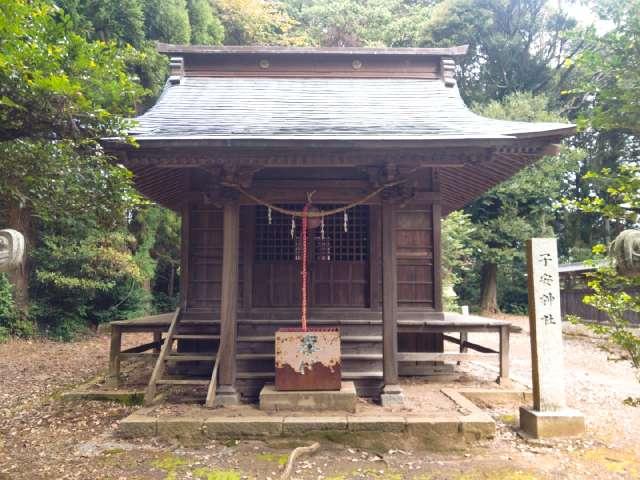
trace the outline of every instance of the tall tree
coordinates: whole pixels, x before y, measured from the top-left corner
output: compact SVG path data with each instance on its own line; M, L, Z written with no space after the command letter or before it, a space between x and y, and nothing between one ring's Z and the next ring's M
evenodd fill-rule
M299 28L305 32L313 44L321 46L415 46L421 28L428 17L428 8L420 3L401 0L313 0L309 1L287 0L289 12L300 23Z
M515 274L510 267L515 264L523 264L524 243L527 239L537 235L552 235L555 216L554 206L560 201L571 173L575 171L582 154L578 151L566 149L558 156L546 158L520 172L511 179L496 187L465 209L470 214L475 230L476 273L480 278L480 308L485 314L499 311L498 281L501 274ZM548 112L548 99L544 96L534 96L529 93L518 93L507 96L503 102L494 101L477 109L478 113L493 118L526 121L559 121L558 115ZM524 277L522 273L514 282L524 286Z
M0 3L0 37L2 41L0 52L0 164L1 214L9 226L25 233L28 252L33 243L33 219L64 217L88 208L105 222L117 221L116 217L124 212L115 206L121 204L121 189L130 183L125 170L110 165L97 143L97 138L122 134L129 123L122 116L129 114L143 90L127 73L124 54L111 43L89 41L74 31L72 22L62 11L46 0L17 0ZM28 265L14 279L18 304L24 311L27 307L28 287ZM29 38L29 48L25 48L25 38Z
M211 4L208 0L188 0L187 4L188 10L189 20L191 27L191 43L196 44L220 44L224 39L224 27L218 18L214 14Z
M57 3L73 21L76 30L83 31L92 37L105 41L121 41L137 48L141 46L144 40L144 6L141 0L59 0Z
M427 46L469 44L469 53L463 60L459 70L461 89L467 99L476 102L484 102L501 98L518 91L546 92L557 84L562 85L570 71L561 68L565 61L575 56L582 49L582 42L579 37L572 37L567 34L576 27L576 22L564 11L551 9L547 0L444 0L435 6L421 33L420 45Z
M191 27L189 21L189 17L186 0L145 0L145 30L147 38L170 43L182 44L186 44L190 43L191 37Z
M303 45L307 43L306 34L295 30L296 21L290 16L284 4L277 1L249 0L214 0L213 4L224 27L225 35L224 43L234 45L245 45L249 44L266 45Z

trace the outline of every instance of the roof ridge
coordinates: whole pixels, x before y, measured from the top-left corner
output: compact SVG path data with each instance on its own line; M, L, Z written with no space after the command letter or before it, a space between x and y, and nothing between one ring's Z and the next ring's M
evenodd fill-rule
M426 56L439 56L454 57L466 55L469 45L463 45L448 47L434 47L424 48L402 47L309 47L274 46L198 45L174 44L156 42L157 49L159 53L176 54L182 53L197 54L274 54L297 55L301 54L312 55L399 55Z

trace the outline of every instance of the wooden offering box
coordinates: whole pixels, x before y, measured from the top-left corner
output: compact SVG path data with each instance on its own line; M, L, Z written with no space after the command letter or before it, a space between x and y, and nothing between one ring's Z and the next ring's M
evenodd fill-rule
M276 389L281 391L306 390L341 390L341 360L340 333L338 328L315 328L304 331L300 329L281 329L276 332L275 341L275 380Z

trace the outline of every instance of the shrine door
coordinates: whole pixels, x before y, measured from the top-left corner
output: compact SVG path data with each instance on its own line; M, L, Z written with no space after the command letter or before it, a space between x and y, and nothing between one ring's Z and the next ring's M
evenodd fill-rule
M308 234L309 307L369 307L369 206L358 206L348 210L346 217L341 213L325 217L324 222L312 221ZM301 219L288 216L258 205L255 214L255 244L252 300L254 307L299 307L301 302L301 264L302 248ZM302 211L303 204L280 205L291 210ZM316 207L325 211L339 207L339 205L320 205Z

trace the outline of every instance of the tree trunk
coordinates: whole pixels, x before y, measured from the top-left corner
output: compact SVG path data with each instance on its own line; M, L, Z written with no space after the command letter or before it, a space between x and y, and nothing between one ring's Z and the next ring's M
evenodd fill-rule
M488 262L484 264L481 270L481 314L486 315L492 315L500 312L497 301L497 264Z
M31 243L31 223L30 212L26 209L14 204L9 204L6 213L9 228L13 229L23 234L25 242L25 251L23 264L17 269L9 273L8 277L13 286L15 303L20 312L26 317L28 315L29 299L28 285L29 275L29 265L28 260Z

